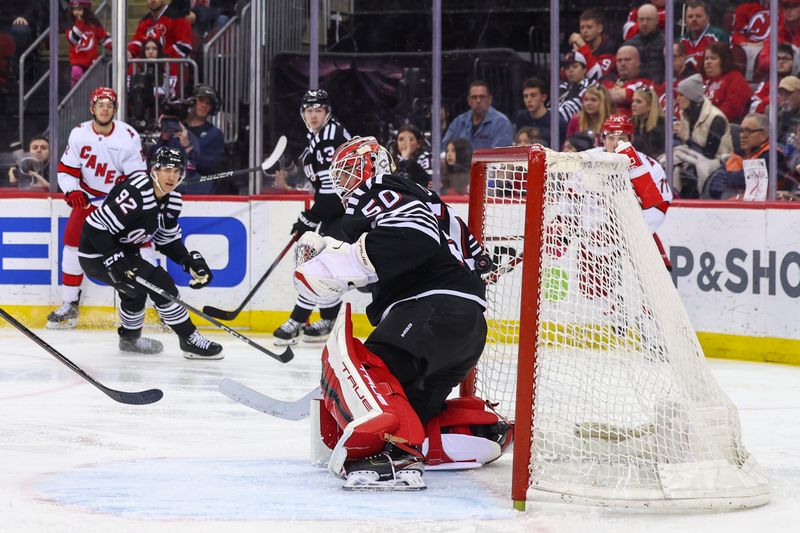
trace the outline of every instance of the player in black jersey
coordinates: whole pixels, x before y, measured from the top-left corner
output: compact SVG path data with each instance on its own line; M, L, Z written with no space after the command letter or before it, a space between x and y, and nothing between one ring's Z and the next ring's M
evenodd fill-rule
M181 151L170 147L160 147L152 157L150 174L130 179L120 183L111 190L101 206L88 217L82 231L79 252L80 263L85 272L95 278L114 286L119 295L121 326L118 330L120 351L152 354L161 353L164 346L158 341L141 337L148 291L134 281L133 276L139 276L158 286L170 294L177 296L178 292L173 280L165 270L142 259L139 253L139 247L152 241L156 249L183 267L193 277L189 285L196 290L211 283L213 275L202 255L196 251L189 252L182 241L181 229L178 221L182 206L181 194L174 190L185 177L185 160ZM182 306L155 294L150 294L161 319L177 333L184 357L191 359L222 359L222 347L201 335Z
M444 423L440 415L447 407L447 414L488 426L501 422L495 415L484 410L480 400L470 408L451 411L445 399L478 362L487 337L485 284L470 263L481 251L471 235L436 194L403 177L391 175L395 168L389 153L373 137L355 138L338 148L330 171L346 209L341 226L347 242L306 234L299 243L313 247L318 254L295 269L295 286L304 297L321 304L338 298L347 290L373 284L373 301L367 308L367 317L375 328L363 345L352 335L347 309L342 311L324 351L322 387L325 406L343 431L328 465L331 471L346 478L345 487L424 488L421 476L424 461L455 462L421 455L420 448L427 434L431 451ZM496 459L502 450L498 441L509 433L507 424L488 441L484 434L477 440L494 445L493 452L477 460L481 463Z
M342 239L340 224L344 212L343 207L330 179L329 169L335 150L351 137L347 130L332 116L328 93L323 90L309 90L303 97L300 111L301 117L308 130L307 136L308 146L301 156L305 172L314 190L314 203L312 207L302 212L292 227L292 233L302 233L319 230L320 234ZM300 295L288 320L274 331L275 345L297 344L302 333L304 342L324 342L327 338L341 306L340 300L319 307L321 319L313 324L305 325L316 305Z

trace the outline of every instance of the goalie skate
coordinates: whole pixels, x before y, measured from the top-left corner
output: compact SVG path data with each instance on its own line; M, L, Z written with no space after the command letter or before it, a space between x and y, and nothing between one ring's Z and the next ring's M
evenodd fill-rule
M423 490L427 488L423 479L424 466L420 457L390 445L381 454L361 459L346 462L343 469L345 477L344 489L354 491L402 491Z

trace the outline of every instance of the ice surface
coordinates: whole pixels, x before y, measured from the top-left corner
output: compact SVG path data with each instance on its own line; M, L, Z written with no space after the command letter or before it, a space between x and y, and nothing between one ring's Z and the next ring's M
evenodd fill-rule
M529 513L512 513L508 495L511 463L508 457L482 469L465 472L430 472L425 475L429 490L419 493L352 493L341 490L339 481L308 463L309 446L308 421L292 422L275 419L235 403L215 391L221 377L230 377L278 398L297 399L317 385L320 347L299 346L295 360L284 366L226 335L209 335L226 347L224 361L184 360L172 334L146 333L164 342L166 351L158 356L123 355L118 351L115 331L38 331L40 335L108 387L131 391L159 387L166 393L160 402L147 406L128 406L115 403L14 330L0 329L0 531L86 532L283 531L416 531L637 532L701 531L708 533L796 531L800 515L800 370L796 367L711 360L715 375L740 409L745 442L773 482L773 502L761 508L725 514L645 515L561 505L529 505ZM269 337L253 337L268 344Z

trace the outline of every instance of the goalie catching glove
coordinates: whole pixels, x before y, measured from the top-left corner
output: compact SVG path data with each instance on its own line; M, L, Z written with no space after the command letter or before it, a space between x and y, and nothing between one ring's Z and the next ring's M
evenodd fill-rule
M353 288L363 287L378 280L375 269L367 254L365 241L368 234L364 233L353 245L328 237L324 237L324 248L314 257L296 268L294 276L294 285L301 296L318 305L324 305L336 302L343 293Z
M198 251L192 251L181 261L181 265L184 271L191 275L192 278L189 282L190 287L194 289L199 289L208 285L213 280L213 275L204 258Z

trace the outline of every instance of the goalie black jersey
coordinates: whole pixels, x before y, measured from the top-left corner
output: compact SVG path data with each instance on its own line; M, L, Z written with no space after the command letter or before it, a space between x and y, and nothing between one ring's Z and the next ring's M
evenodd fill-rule
M303 162L305 173L314 189L314 204L310 211L321 220L325 221L343 216L343 209L341 201L335 190L329 171L335 151L339 146L351 138L350 134L335 118L331 118L328 122L318 133L307 133L308 147L303 156Z
M385 174L363 183L348 200L342 223L343 231L351 243L367 232L366 247L379 278L373 289L373 300L366 310L371 323L376 326L395 304L404 301L437 294L446 294L474 301L485 307L485 283L469 265L471 243L466 227L435 194L406 179ZM457 241L442 228L458 229ZM480 251L478 244L472 239L475 250Z
M178 222L182 207L182 199L180 193L173 191L159 200L155 196L152 179L146 175L119 183L111 190L102 204L88 216L82 230L79 252L79 256L93 258L104 256L115 249L135 251L151 242L155 245L158 250L178 263L189 253L182 240L181 228Z

